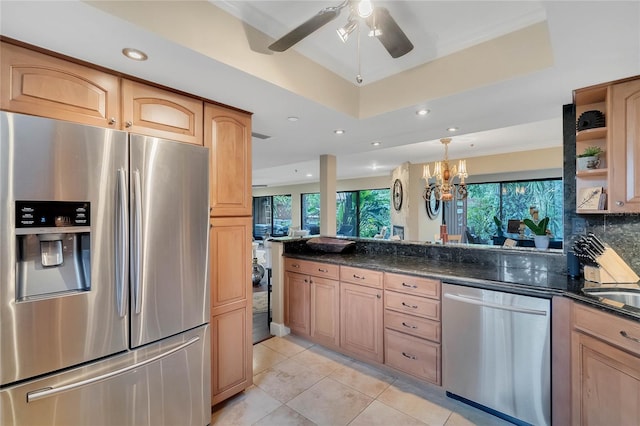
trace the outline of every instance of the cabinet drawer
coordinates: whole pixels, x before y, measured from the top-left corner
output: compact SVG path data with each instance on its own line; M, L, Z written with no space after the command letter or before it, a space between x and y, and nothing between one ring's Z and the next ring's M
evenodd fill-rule
M344 266L340 266L340 281L347 282L379 288L383 288L383 273L379 271L375 271L366 269Z
M439 280L430 279L417 277L406 275L390 273L384 273L384 281L385 289L394 290L436 299L440 299L440 291L441 285Z
M640 323L624 319L602 311L574 303L573 316L574 328L629 351L637 355L640 355L640 342L634 339L640 340Z
M285 258L285 270L320 277L337 280L339 277L339 266L337 265L289 258Z
M397 369L415 376L422 379L439 385L441 381L440 367L441 349L440 345L411 336L405 335L389 329L385 330L385 364Z
M385 308L386 308L427 318L438 321L440 320L440 302L438 301L421 297L385 290Z
M418 317L389 310L385 310L384 321L385 327L389 328L418 337L430 340L436 342L440 343L440 323L438 322Z

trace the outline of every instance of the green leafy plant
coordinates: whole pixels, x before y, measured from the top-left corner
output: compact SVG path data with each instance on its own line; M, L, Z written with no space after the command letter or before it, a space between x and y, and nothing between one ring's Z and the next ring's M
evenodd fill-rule
M583 153L577 155L578 158L585 157L593 157L598 156L604 151L598 146L589 146L584 149Z
M498 237L502 237L503 235L503 226L502 222L497 216L493 216L493 219L496 225L497 229L497 235Z
M532 231L534 235L547 235L549 219L549 217L545 217L536 224L533 220L527 218L523 219L524 224Z

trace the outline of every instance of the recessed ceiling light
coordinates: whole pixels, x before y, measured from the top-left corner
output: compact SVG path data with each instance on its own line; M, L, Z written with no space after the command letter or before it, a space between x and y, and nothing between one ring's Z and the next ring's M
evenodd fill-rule
M425 116L429 114L430 112L430 110L426 109L421 109L415 112L419 116Z
M310 177L309 178L313 176L311 173L307 173L306 176L306 177Z
M382 143L379 141L375 141L370 143L372 144L370 145L375 146L380 146Z
M458 130L458 128L456 127L451 127L447 128L447 131L452 132L454 132Z
M295 122L299 120L299 117L294 116L290 116L286 119L288 119L288 121Z
M130 59L138 61L144 61L148 59L148 56L143 52L137 49L131 48L124 48L122 51L123 55Z
M344 134L345 132L345 130L341 129L338 129L334 130L334 133L338 135Z

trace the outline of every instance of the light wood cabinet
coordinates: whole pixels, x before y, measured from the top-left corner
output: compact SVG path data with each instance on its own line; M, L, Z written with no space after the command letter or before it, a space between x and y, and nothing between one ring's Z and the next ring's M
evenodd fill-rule
M285 324L295 333L307 337L316 343L331 347L339 347L339 308L340 304L339 283L336 279L340 273L337 265L325 264L316 262L293 259L285 259Z
M583 169L576 168L576 213L640 213L640 174L637 170L640 163L640 78L635 78L613 82L576 90L574 96L577 123L576 142L576 154L580 154L590 146L598 146L604 151L600 156L600 162L597 168ZM589 128L578 130L580 123L594 123L594 116L583 118L595 112L604 113L604 126ZM588 200L596 188L601 188L606 195L606 201L600 206L590 205ZM591 201L596 201L597 197L591 197Z
M7 43L0 42L0 109L8 111L103 127L120 128L120 97L118 77L104 72Z
M251 115L211 104L205 104L204 117L204 143L210 150L210 200L212 211L212 216L252 216L251 171Z
M384 362L383 329L383 290L376 285L383 282L377 279L382 277L382 272L341 266L340 271L340 348L360 358L380 363ZM357 284L344 281L343 278L369 283L371 285Z
M610 193L611 200L610 209L616 212L640 212L640 152L640 79L612 85L611 145L611 155L612 163L616 166L611 168Z
M572 425L637 424L640 414L640 324L574 302L573 307L573 325L571 334L572 414Z
M212 376L212 405L222 401L244 390L252 384L252 345L246 343L252 339L250 307L245 306L240 308L212 316L211 320L212 364L211 368Z
M441 289L441 282L437 280L392 273L384 273L384 306L385 335L384 356L385 364L396 369L412 375L420 379L439 385L441 381L441 305L440 301Z
M251 248L252 222L250 217L238 218L211 218L209 257L210 255L210 289L212 344L212 405L244 390L252 384L252 311Z
M135 133L199 145L203 145L203 121L204 105L201 100L126 79L121 79L123 124L122 129Z

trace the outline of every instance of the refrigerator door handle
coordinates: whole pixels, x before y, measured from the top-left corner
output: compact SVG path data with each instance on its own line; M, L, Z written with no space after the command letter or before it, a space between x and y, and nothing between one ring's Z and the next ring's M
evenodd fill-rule
M167 351L141 362L133 364L123 368L88 379L72 383L58 387L50 387L26 393L27 403L33 402L45 398L64 392L72 390L106 380L126 373L167 357L199 341L201 337L197 336Z
M547 312L543 310L538 310L525 308L515 307L507 305L500 304L488 302L476 299L452 294L446 292L443 297L465 303L482 306L519 313L531 314L536 315L546 316Z
M125 316L126 308L125 284L128 270L128 260L126 250L126 240L128 233L127 189L126 182L126 171L123 169L118 169L118 189L119 195L118 200L119 204L117 208L118 210L118 225L117 227L118 237L116 258L118 258L119 266L117 273L117 292L118 314L121 318Z
M134 277L135 313L138 314L141 312L142 292L142 279L141 256L142 224L142 219L141 180L139 170L134 170L134 203L135 210L134 215L134 224L135 228L134 233L134 242L132 245L134 260Z

